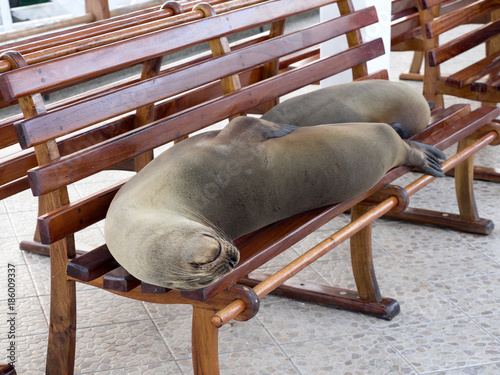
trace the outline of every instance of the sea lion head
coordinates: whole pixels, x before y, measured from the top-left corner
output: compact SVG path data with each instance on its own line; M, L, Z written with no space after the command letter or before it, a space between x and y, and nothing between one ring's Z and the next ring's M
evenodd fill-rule
M239 260L239 252L230 239L215 227L180 215L176 220L170 220L154 227L146 238L143 237L143 244L138 243L139 251L134 252L134 258L127 260L118 260L123 267L129 272L143 281L151 284L179 290L194 290L206 287L232 271Z

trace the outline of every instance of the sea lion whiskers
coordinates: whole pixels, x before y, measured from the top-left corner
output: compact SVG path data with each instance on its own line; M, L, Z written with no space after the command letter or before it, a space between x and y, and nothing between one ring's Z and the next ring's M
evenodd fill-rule
M215 231L218 236L221 238L218 238L234 246L234 244L232 240L222 229L200 213L194 211L183 205L179 204L175 205L183 211L185 211L189 214L185 216L190 216L196 220L197 220L206 225Z

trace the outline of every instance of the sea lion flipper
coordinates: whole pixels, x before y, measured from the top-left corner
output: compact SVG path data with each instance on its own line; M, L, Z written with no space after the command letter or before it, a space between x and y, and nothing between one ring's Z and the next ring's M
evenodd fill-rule
M389 124L397 133L402 139L407 139L411 137L411 133L401 124L396 122L395 123L391 123Z
M268 139L273 138L277 138L282 137L288 134L289 134L298 128L298 126L289 125L285 124L279 124L280 128L271 130L268 132L266 132L266 138Z
M406 143L416 152L411 155L408 159L408 166L417 167L426 173L438 177L444 177L445 175L442 170L441 162L447 159L446 158L445 154L440 150L433 146L418 142L408 140Z

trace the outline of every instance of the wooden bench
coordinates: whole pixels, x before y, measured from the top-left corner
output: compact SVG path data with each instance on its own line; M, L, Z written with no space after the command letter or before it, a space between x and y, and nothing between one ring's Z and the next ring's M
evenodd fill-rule
M423 33L423 44L426 62L425 67L423 92L427 100L435 102L440 105L444 105L444 96L447 95L494 105L500 102L500 63L498 58L500 54L500 34L498 33L500 5L493 1L483 0L473 2L434 0L417 0ZM484 46L485 56L480 58L469 56L470 62L465 62L458 71L452 71L442 75L441 68L442 64L453 59L458 59L460 55L478 46ZM475 178L500 182L500 168L488 168L476 166L474 173ZM442 42L442 34L452 31L456 35L453 39ZM459 28L472 22L477 22L466 34ZM439 8L446 6L450 7L449 11L440 13Z
M423 81L423 76L422 67L424 59L424 50L422 32L422 28L416 0L392 0L391 5L391 51L413 51L413 56L408 73L401 73L399 78L403 80L412 80ZM439 14L443 15L454 11L470 4L475 0L447 0L442 3L439 9ZM485 23L489 21L489 17L481 16L468 22L481 23Z
M37 25L23 28L17 28L13 31L8 31L0 33L0 42L27 37L38 34L70 27L75 27L82 28L82 26L76 26L100 21L125 14L141 10L145 8L152 7L156 5L161 5L161 1L147 1L132 5L118 7L114 9L110 9L108 0L85 0L85 13L72 17L66 17L60 20L55 20L44 19L36 21Z
M202 12L189 12L198 1L184 1L183 3L167 2L161 7L138 12L122 17L118 17L77 29L46 35L44 39L35 38L1 46L0 51L4 53L13 50L23 54L24 59L28 65L51 61L62 56L69 56L84 50L89 50L142 35L202 18ZM31 150L21 153L13 153L11 157L0 158L0 200L11 196L29 188L26 171L36 165L35 151ZM111 77L105 86L95 88L73 97L46 106L50 111L79 101L83 101L109 91L141 81L141 74L114 81ZM73 152L79 147L86 147L101 140L105 136L101 130L60 142L59 147L62 154ZM17 143L13 125L24 117L20 114L0 121L0 149L5 149ZM79 77L76 82L61 81L40 92L44 95L100 77L104 73L98 72L84 77ZM211 53L202 53L186 59L165 64L159 68L161 73L205 60ZM48 247L41 244L37 229L33 241L23 241L20 246L22 250L48 255ZM244 40L232 44L231 48L235 50L269 37L269 33L263 32ZM217 7L219 12L226 12L238 5L224 6L229 0L211 0L207 2ZM9 96L3 97L0 91L0 108L14 105L18 103L17 99ZM157 106L155 112L165 113L167 111L181 110L183 105L176 105L175 109L171 103ZM295 56L281 63L282 68L304 57L313 55L314 51L309 51L302 57ZM131 116L121 122L122 131L130 130L133 125ZM13 68L8 60L1 60L0 71L6 72ZM130 163L113 167L133 170L134 166ZM214 94L213 85L205 90L206 95ZM40 215L46 212L42 204L39 208ZM183 13L182 17L170 17L178 13ZM117 125L109 125L109 129L114 129Z
M27 67L21 54L12 53L2 56L18 68L0 75L4 97L20 100L26 118L16 124L15 130L21 146L34 148L39 166L28 171L31 190L42 200L47 212L38 219L42 243L50 245L51 263L51 289L50 326L46 372L52 374L72 374L75 355L76 316L75 282L99 287L129 298L164 304L188 304L193 306L192 347L195 374L218 374L218 328L232 319L248 320L258 312L260 299L271 292L391 319L400 309L396 300L382 297L377 284L371 254L371 222L390 211L401 212L407 207L410 196L435 179L427 174L404 189L387 185L410 170L405 167L394 168L370 191L349 201L304 213L261 229L234 241L240 251L240 261L233 272L207 288L193 292L181 292L143 283L129 275L112 257L104 244L82 256L75 257L74 234L103 219L110 202L122 182L74 202L68 200L67 186L101 171L132 159L145 163L150 158L141 156L162 145L179 140L212 124L269 103L290 92L352 67L353 79L387 78L387 71L367 75L366 62L384 53L381 38L363 44L358 30L378 21L374 7L354 11L349 0L338 0L341 17L281 35L285 18L337 1L327 0L269 0L219 15L206 6L200 7L206 18L89 51ZM474 153L498 138L498 130L485 126L500 113L497 108L487 106L473 112L467 104L434 111L431 126L414 137L443 149L463 139L475 140L444 164L445 170L457 166L457 180L468 187L458 192L460 209L468 212L474 204L469 175ZM203 42L209 42L215 57L160 73L155 71L140 81L47 112L40 93L54 85L77 81L80 77L112 71L132 63L143 63L149 73L159 57ZM349 237L351 241L352 263L358 291L286 281L309 264ZM352 222L272 276L251 273L306 236L348 209L352 212ZM279 62L295 60L295 54L314 49L320 43L345 34L350 44L347 50L278 74ZM234 51L230 50L226 37L236 32L269 23L272 37ZM79 131L99 137L99 142L62 155L55 140ZM459 217L456 221L465 229L484 233L491 230L491 221ZM153 110L156 103L162 101L164 110ZM122 119L127 119L133 126L122 128ZM227 3L241 5L241 0ZM206 95L208 86L213 94Z

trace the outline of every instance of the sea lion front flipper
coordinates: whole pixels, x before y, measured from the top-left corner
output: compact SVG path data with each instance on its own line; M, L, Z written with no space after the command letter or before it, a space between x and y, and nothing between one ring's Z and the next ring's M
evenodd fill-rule
M273 129L269 131L265 132L265 138L267 139L274 138L278 138L286 135L289 134L298 128L298 126L283 124L277 124L281 127L279 128Z
M410 152L406 165L419 168L426 173L438 177L444 177L445 175L442 170L441 162L447 159L445 154L440 150L433 146L418 142L407 140L406 142L414 152Z

